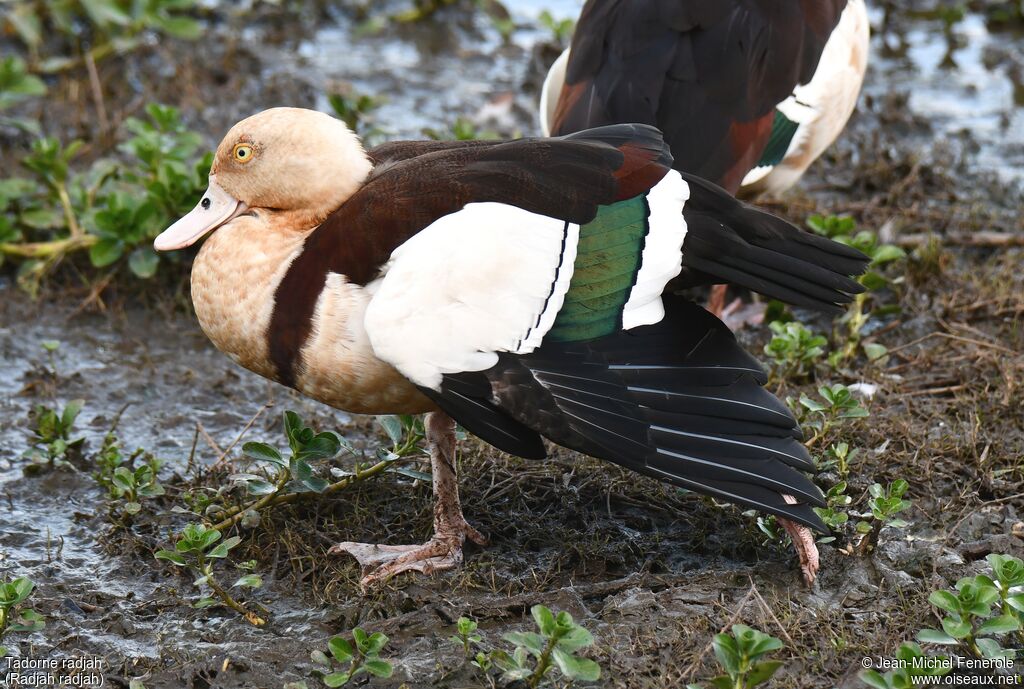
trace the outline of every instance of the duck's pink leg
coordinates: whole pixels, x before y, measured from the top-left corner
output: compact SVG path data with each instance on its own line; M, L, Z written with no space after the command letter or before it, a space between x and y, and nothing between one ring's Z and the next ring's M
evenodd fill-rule
M364 587L386 580L404 571L417 571L426 574L453 568L463 562L462 546L466 538L480 545L486 545L487 539L466 522L461 510L455 467L455 421L441 411L426 415L425 428L431 455L433 490L435 499L434 516L434 537L422 545L397 546L344 542L331 548L330 553L348 553L358 560L364 572L361 582Z
M803 578L809 588L813 585L820 567L818 551L811 530L805 526L781 517L776 518L790 536L799 558ZM790 504L796 504L796 499L788 495L783 495L784 500Z

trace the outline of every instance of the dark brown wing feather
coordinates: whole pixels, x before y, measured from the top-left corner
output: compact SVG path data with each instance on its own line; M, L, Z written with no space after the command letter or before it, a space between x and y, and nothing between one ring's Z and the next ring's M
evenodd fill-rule
M619 125L590 130L555 139L529 139L477 143L411 142L387 145L369 152L372 159L381 160L363 186L315 231L306 245L317 244L330 259L330 270L346 275L352 283L364 284L373 278L397 246L432 223L472 202L499 202L576 223L584 223L594 218L598 207L642 193L658 182L671 167L671 157L657 129L636 125Z
M809 81L847 0L589 0L581 15L574 38L564 86L551 129L555 135L618 122L639 122L659 126L671 146L677 169L712 180L734 193L747 170L756 163L768 139L775 106L791 94L795 85Z
M599 206L630 198L651 189L672 167L671 155L658 130L650 126L623 124L584 131L561 138L486 142L391 142L368 152L376 165L364 185L307 237L302 251L291 263L275 294L275 306L268 333L268 349L281 383L294 385L299 352L311 333L314 309L329 272L339 273L355 284L366 284L376 277L394 249L441 217L456 212L471 202L500 202L573 223L585 223L595 216Z

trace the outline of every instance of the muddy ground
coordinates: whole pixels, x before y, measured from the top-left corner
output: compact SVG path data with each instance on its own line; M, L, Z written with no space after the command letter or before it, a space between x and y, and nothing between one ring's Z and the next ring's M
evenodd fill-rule
M487 687L448 639L460 614L478 619L486 644L500 647L502 633L527 627L534 603L569 611L595 634L603 687L667 687L707 678L717 671L708 645L713 634L735 619L784 639L776 687L858 687L862 656L888 656L921 627L936 626L926 595L982 570L987 553L1024 553L1024 274L1021 270L1024 133L1021 34L990 31L980 7L945 37L927 2L913 7L872 10L875 38L865 94L847 132L792 195L767 205L801 223L812 213L847 213L913 253L887 272L894 285L876 299L899 310L869 322L865 333L891 351L881 365L858 360L839 371L820 370L819 381L874 384L870 418L843 431L842 439L863 450L851 471L851 496L862 509L868 484L903 478L910 482L908 528L885 530L873 557L847 555L851 532L822 547L822 576L812 591L802 586L790 549L759 532L752 517L593 460L557 450L546 463L505 457L470 439L461 446L462 495L466 516L492 539L489 548L468 546L463 570L430 578L404 576L368 593L360 592L356 564L325 553L337 541L418 542L431 534L430 486L392 473L332 497L278 510L255 528L235 529L244 540L235 560L254 558L266 585L250 597L270 610L270 623L259 630L225 609L192 610L192 582L151 557L185 521L172 509L198 468L213 465L254 418L243 439L277 442L283 409L298 410L313 426L342 431L367 457L387 441L370 419L354 418L308 401L232 365L206 342L188 308L184 288L156 293L112 285L97 302L69 278L32 303L7 275L0 284L0 573L29 576L39 584L33 606L48 618L45 631L6 640L16 656L103 656L107 686L124 687L135 677L150 687L278 687L301 678L318 687L309 652L357 624L388 634L395 675L372 686ZM519 28L505 44L484 14L453 6L424 23L366 36L357 30L366 15L344 4L310 3L211 16L206 39L197 44L163 41L99 65L107 109L115 123L152 99L175 103L211 143L238 117L277 104L324 107L326 91L345 87L388 96L374 120L390 136L418 137L423 126L441 129L463 114L500 133L534 133L536 88L557 51L535 21L540 1L512 4ZM131 524L111 524L101 492L88 475L88 459L114 421L126 447L143 447L164 459L168 494ZM81 468L24 476L32 409L85 398L77 429L87 440ZM89 138L100 153L85 75L72 73L51 86L51 101L37 115L48 133ZM1002 246L965 246L980 231L1008 233L1017 239ZM575 15L578 2L547 2L557 16ZM757 352L767 336L756 328L740 335ZM227 471L203 473L203 485L224 485ZM2 141L6 161L22 143L15 135ZM814 389L811 381L783 387L785 396ZM44 339L61 342L52 359L39 346ZM800 314L823 332L831 327L818 316ZM825 472L818 482L828 488L837 477Z

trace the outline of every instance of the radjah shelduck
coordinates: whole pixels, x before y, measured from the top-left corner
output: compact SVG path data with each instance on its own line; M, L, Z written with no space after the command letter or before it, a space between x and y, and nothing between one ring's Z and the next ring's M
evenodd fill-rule
M541 93L540 118L544 134L561 135L592 127L625 122L646 123L660 127L671 147L677 169L704 177L730 191L781 193L791 187L842 132L856 105L867 67L870 32L865 0L588 0L579 18L572 44L550 68Z
M537 461L545 457L544 439L689 489L779 516L794 536L806 578L813 579L818 559L808 527L825 529L810 507L823 504L822 494L804 473L814 469L791 413L763 387L765 374L722 323L698 306L670 294L668 288L739 276L792 303L834 310L862 288L849 277L865 268L865 256L740 203L716 186L672 170L672 157L657 129L642 125L614 125L551 139L457 142L392 142L367 151L343 123L323 113L278 107L245 119L230 130L216 151L207 191L195 209L156 238L157 250L180 250L206 237L192 268L192 297L200 325L216 346L240 365L336 408L366 414L425 413L436 501L434 538L416 546L342 543L335 550L352 553L364 565L366 585L406 570L435 571L460 564L464 540L486 541L462 516L454 470L455 422L500 450ZM693 228L700 228L699 248L686 248Z

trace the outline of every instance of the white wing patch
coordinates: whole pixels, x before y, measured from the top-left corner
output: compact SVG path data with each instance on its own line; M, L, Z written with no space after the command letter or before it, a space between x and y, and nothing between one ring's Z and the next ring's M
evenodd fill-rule
M682 212L689 195L689 187L676 170L671 170L649 193L647 199L650 208L649 227L641 259L641 266L623 313L623 328L627 329L659 322L665 314L661 296L667 283L682 271L682 255L681 251L687 228Z
M416 384L438 389L443 374L488 369L496 363L500 351L527 353L538 346L560 310L572 276L580 227L507 205L495 203L476 203L438 220L394 250L382 277L366 287L374 294L365 314L365 327L376 356L389 363Z

